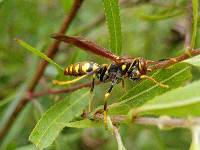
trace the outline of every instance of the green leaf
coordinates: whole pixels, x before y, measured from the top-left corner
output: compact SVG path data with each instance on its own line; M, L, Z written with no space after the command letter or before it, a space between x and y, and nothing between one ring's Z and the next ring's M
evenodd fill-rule
M120 16L120 12L118 4L118 0L103 0L104 7L106 19L107 24L110 36L110 45L111 51L118 55L122 54L121 53L122 45L122 40L121 25Z
M199 81L186 85L188 86L178 88L168 92L162 95L156 97L152 100L140 107L135 110L140 114L146 114L161 115L180 116L192 116L199 115L200 113L200 108L199 110L200 104L200 91L199 93L200 85L200 79Z
M200 67L200 55L198 55L196 56L191 58L184 61L185 62L195 66Z
M192 0L193 14L193 27L192 36L191 43L190 47L193 48L195 47L196 38L197 34L197 30L198 18L198 0Z
M45 54L38 50L33 47L27 43L22 40L18 39L16 39L17 43L26 49L30 51L36 55L40 57L48 62L58 69L59 72L63 72L64 69L59 65L56 63L50 58L45 55Z
M88 119L84 119L86 120L77 121L64 124L65 126L65 127L80 128L97 128L102 127L102 121L100 122L101 121L97 121L93 120L93 121Z
M55 139L58 135L61 130L65 127L65 123L69 122L76 116L81 114L86 105L88 105L88 93L89 93L87 89L83 89L73 93L70 98L70 99L74 101L69 105L69 99L65 99L65 100L59 102L53 106L46 112L33 130L29 138L29 140L35 144L35 145L41 149L42 149L50 145Z
M154 73L152 77L158 81L164 84L169 85L169 88L163 88L154 83L151 82L153 81L146 80L140 83L127 92L127 93L120 98L120 102L114 103L108 107L110 108L109 112L116 114L114 113L126 114L130 108L140 106L157 96L162 94L168 91L178 87L182 85L191 78L190 67L188 64L181 63L176 65L175 65L166 69L164 69L155 73Z

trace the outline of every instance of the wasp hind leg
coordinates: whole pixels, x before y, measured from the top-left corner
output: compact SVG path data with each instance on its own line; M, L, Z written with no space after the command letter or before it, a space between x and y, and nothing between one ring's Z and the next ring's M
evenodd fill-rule
M88 107L88 111L91 112L92 104L94 96L94 91L95 79L95 75L93 75L93 77L90 91L90 95Z
M71 80L67 80L61 81L57 80L53 80L53 84L61 85L65 85L74 83L84 78L93 74L94 74L94 71L92 71L90 72L75 79Z
M121 79L121 83L123 91L124 93L128 92L126 90L125 83L124 79Z
M116 77L112 82L111 86L110 87L104 96L104 125L107 130L107 114L108 110L107 103L108 97L109 97L112 90L114 86L117 82L117 81Z

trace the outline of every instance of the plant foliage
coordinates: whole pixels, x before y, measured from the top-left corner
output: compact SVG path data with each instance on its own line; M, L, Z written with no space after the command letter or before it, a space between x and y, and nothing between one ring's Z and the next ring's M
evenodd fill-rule
M0 32L1 36L0 49L0 119L0 136L1 138L3 129L11 127L0 142L0 149L20 150L53 149L63 150L68 149L117 149L121 150L130 149L142 150L149 149L183 149L198 150L200 143L200 126L198 122L194 124L192 119L199 119L200 113L200 55L196 56L162 69L146 74L158 81L169 86L169 88L163 88L149 80L131 81L125 80L125 93L120 84L114 87L108 102L109 107L108 114L108 130L105 130L102 118L96 118L96 114L102 110L103 97L111 83L103 83L95 86L92 112L88 114L88 101L91 95L87 87L82 86L76 90L78 86L91 80L89 78L78 81L76 85L62 86L53 86L51 81L57 77L63 77L63 66L82 61L92 61L100 64L111 63L100 57L88 54L82 50L60 43L58 53L54 59L47 57L45 50L50 44L50 35L58 30L64 16L69 15L74 2L80 0L40 1L0 1L0 13L1 19ZM147 0L133 1L104 0L100 1L84 1L66 35L80 35L98 42L103 47L109 47L112 52L117 55L125 54L131 57L143 57L148 60L159 60L165 58L173 60L177 56L184 53L187 48L182 46L189 40L189 44L192 49L200 47L199 12L199 0L176 0L161 1ZM151 118L157 119L173 118L190 121L186 128L160 131L166 128L156 128L149 126L136 125L129 119L134 117ZM43 73L40 69L40 59L36 59L33 55L26 53L26 49L50 64ZM31 91L27 91L40 73L42 73L42 78ZM114 118L123 118L122 121L114 122ZM17 114L25 101L27 105ZM6 125L10 118L17 118L15 120ZM189 49L185 52L191 56ZM59 71L57 75L53 66ZM22 97L28 100L21 102ZM13 42L16 37L21 38ZM71 80L67 76L65 80ZM158 123L156 127L162 127ZM109 42L106 40L109 35Z

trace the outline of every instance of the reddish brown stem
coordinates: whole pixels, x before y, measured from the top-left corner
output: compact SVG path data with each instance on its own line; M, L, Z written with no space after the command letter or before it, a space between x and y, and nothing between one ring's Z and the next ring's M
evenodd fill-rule
M0 131L0 139L2 139L6 134L12 125L18 115L24 107L28 103L28 99L26 97L22 97L22 98L16 108L13 112L10 117L6 123L4 128ZM75 17L83 1L84 0L75 0L71 10L68 16L66 16L61 26L59 31L58 32L63 34L68 30L70 25L72 21ZM32 93L37 85L40 79L44 73L44 71L48 63L47 62L43 60L38 66L39 66L37 70L35 75L34 76L27 89L27 93ZM59 48L60 41L55 40L49 47L47 50L47 55L48 57L53 58L58 51L58 46Z
M51 94L51 95L62 94L72 92L77 90L83 88L91 87L92 82L87 82L89 83L86 83L75 85L71 87L65 89L53 90L49 90L45 92L37 93L33 93L32 95L28 95L27 98L30 99L36 98L38 97L45 96ZM96 85L100 84L100 81L95 82L95 86Z
M153 71L154 70L155 70L168 67L174 64L185 60L193 56L199 55L200 53L200 49L195 49L197 50L190 50L187 52L186 52L183 54L177 57L168 59L160 62L149 67L149 69Z

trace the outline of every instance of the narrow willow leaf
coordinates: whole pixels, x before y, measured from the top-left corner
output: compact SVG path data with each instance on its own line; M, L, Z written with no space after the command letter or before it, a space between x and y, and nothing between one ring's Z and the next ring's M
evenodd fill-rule
M200 67L200 55L198 55L196 56L191 58L184 61L185 62L195 66Z
M46 56L45 54L38 50L33 47L27 43L22 40L18 39L16 39L17 43L26 49L30 51L36 55L40 57L48 62L57 68L59 72L63 72L63 68L52 60L52 59Z
M93 121L88 119L84 119L86 120L77 121L64 124L65 126L65 127L80 128L97 128L102 127L102 122L93 120Z
M199 150L200 146L200 126L193 126L191 130L192 132L192 142L189 150Z
M46 112L33 130L29 138L29 140L35 144L38 148L42 149L50 145L55 139L58 135L61 130L65 127L65 123L67 123L71 121L75 116L80 115L85 107L88 103L88 93L89 93L87 89L83 89L73 93L70 98L70 99L74 101L69 105L69 99L65 99L65 100L59 102L53 106Z
M197 34L197 30L198 18L198 0L192 0L193 14L193 27L192 36L191 43L190 47L193 48L195 47L195 43Z
M161 115L180 116L191 116L200 115L200 108L199 110L200 104L200 91L199 93L200 85L200 79L199 81L192 83L184 87L181 87L168 92L162 95L156 97L152 100L140 107L135 110L140 114L148 114Z
M118 4L118 0L103 0L104 8L105 12L106 20L107 23L110 36L110 43L111 51L118 55L122 54L121 53L122 45L122 40L121 25L120 16L120 12Z
M153 98L166 92L182 85L191 78L190 67L188 64L181 63L168 68L154 73L152 77L158 81L164 84L169 85L169 88L164 88L160 87L156 84L155 84L148 80L146 80L140 83L130 90L124 95L120 98L120 102L114 103L108 107L110 108L109 112L112 113L119 113L123 114L127 113L130 108L133 107L137 107L142 105Z

